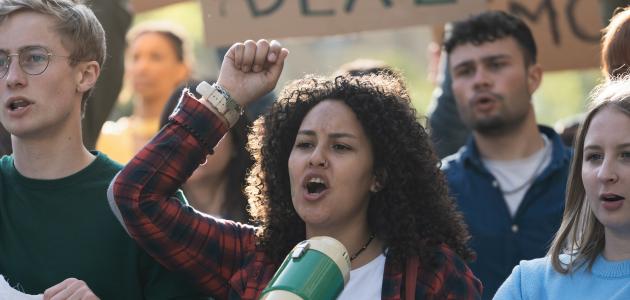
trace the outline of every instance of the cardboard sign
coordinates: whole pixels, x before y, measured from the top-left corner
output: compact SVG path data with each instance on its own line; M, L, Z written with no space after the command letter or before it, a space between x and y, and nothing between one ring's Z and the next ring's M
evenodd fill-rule
M201 0L203 11L206 41L211 45L227 45L248 39L273 38L283 38L301 36L314 36L331 35L371 30L381 30L414 25L440 23L461 18L484 9L487 4L485 0Z
M599 1L589 0L494 0L489 3L490 8L505 10L523 19L531 28L538 47L538 61L545 70L554 70L592 68L600 67L600 48L601 30L604 26L601 17Z
M524 19L533 31L538 47L539 61L546 70L578 69L600 67L600 32L603 27L600 11L600 1L588 0L376 0L200 0L203 11L206 41L209 45L222 46L249 39L331 35L371 30L393 29L406 26L443 23L462 18L485 9L499 9L507 11ZM185 0L130 0L134 10L138 12L184 1Z

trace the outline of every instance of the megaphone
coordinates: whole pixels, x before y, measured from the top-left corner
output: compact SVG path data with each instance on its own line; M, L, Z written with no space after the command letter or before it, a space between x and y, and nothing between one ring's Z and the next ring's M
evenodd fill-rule
M350 260L346 249L340 242L333 238L325 236L319 236L301 242L295 246L282 263L261 295L261 300L335 300L349 280L350 272Z

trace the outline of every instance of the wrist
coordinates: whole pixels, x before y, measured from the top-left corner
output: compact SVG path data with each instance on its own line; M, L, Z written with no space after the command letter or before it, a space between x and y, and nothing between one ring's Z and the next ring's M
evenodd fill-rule
M200 101L224 118L230 128L238 121L238 120L243 113L243 107L234 100L230 94L224 87L217 83L211 85L204 81L199 84L196 89L198 93L202 95Z
M248 102L249 99L243 95L240 93L242 89L240 90L232 84L234 82L227 80L222 80L221 76L219 76L219 78L213 85L215 84L221 87L222 91L224 91L227 95L231 96L231 99L241 107L245 107Z

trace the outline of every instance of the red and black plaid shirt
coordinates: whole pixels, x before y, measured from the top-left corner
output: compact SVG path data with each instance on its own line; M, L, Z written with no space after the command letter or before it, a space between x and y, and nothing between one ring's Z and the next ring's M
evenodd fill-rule
M251 226L214 218L201 214L172 197L181 184L204 160L228 129L220 119L202 104L186 93L170 119L170 123L128 163L115 179L110 189L110 201L115 202L114 211L120 218L130 235L150 254L169 269L184 273L208 294L218 299L257 299L279 266L268 258L256 245L255 228ZM416 299L480 299L481 285L463 261L447 247L443 247L439 254L443 264L433 272L424 272L420 263L416 285ZM404 288L404 267L395 265L387 258L382 285L382 299L401 299Z

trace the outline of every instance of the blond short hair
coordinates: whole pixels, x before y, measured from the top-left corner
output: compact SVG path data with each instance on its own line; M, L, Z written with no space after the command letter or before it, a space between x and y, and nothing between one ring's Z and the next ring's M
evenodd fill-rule
M62 40L62 44L70 50L70 61L71 65L75 65L79 62L88 61L96 61L101 68L105 62L106 56L106 37L104 29L90 8L84 4L83 0L0 0L0 25L11 15L18 12L26 11L30 11L53 17L56 23L55 29L60 35ZM91 90L84 93L82 101L82 110L84 110L87 99L91 93Z

